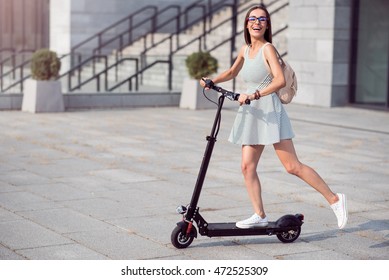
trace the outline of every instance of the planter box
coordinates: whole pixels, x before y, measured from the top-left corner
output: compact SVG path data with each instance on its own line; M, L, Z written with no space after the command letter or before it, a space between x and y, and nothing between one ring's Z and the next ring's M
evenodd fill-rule
M183 83L183 87L180 100L180 108L196 110L199 109L205 109L216 108L216 105L205 98L202 92L203 89L197 80L186 78ZM218 97L219 95L215 91L209 90L206 93L207 97L217 103Z
M23 96L22 107L22 111L34 113L49 112L64 112L64 102L62 93L61 88L61 81L40 81L29 79L26 82L25 88Z

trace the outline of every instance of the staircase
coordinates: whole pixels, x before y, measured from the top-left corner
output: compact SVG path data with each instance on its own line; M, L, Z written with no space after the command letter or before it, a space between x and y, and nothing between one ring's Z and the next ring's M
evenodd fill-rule
M231 25L232 10L228 7L212 15L212 27L215 28L206 36L206 45L202 44L201 49L206 51L211 49L211 54L218 59L219 65L219 72L228 69L231 65L229 40L233 29ZM155 47L142 54L144 50L144 40L139 40L120 51L114 51L108 58L108 64L111 65L116 61L116 57L138 59L141 67L149 65L158 60L167 61L169 56L170 43L174 51L178 47L176 41L176 36L173 36L171 41L167 40ZM158 63L139 76L139 91L160 91L168 88L168 84L169 68L167 63ZM181 91L184 78L188 77L185 61L186 57L191 53L199 50L199 41L197 40L184 48L177 51L172 57L172 91ZM277 1L264 1L268 8L271 14L275 12L272 16L272 20L273 34L286 27L288 2L287 0L279 0ZM110 69L108 73L108 82L111 86L123 80L136 73L135 68L135 63L131 61L127 61L122 64L116 69ZM244 17L248 8L258 3L258 1L241 1L238 11L239 12L237 22L236 48L233 52L233 57L236 57L237 51L244 43L243 28ZM198 38L203 32L203 23L198 24L179 36L180 44L182 46ZM287 47L287 39L285 33L280 32L273 37L273 42L281 54L286 53ZM158 42L169 37L169 33L159 33L154 35L154 42ZM129 85L126 83L113 90L113 92L129 92ZM244 90L244 85L238 77L236 83L235 90L240 91ZM96 86L93 81L88 87L88 90L84 87L82 91L96 91ZM104 62L96 63L96 71L105 69ZM89 70L82 70L85 77L92 75L92 71L90 67ZM228 88L233 88L233 83L231 82L223 85ZM213 48L225 40L227 42L213 50ZM146 40L151 41L151 34L150 36Z
M179 35L179 43L177 43L177 36L170 33L158 33L150 34L133 42L130 46L124 48L111 51L101 59L96 59L92 67L90 62L70 75L61 78L64 92L80 93L88 93L105 92L105 83L110 92L127 93L136 91L136 78L132 79L131 89L128 82L119 86L120 82L125 80L147 66L157 61L161 61L137 76L138 90L144 92L169 91L169 74L172 78L171 91L181 91L183 80L188 77L185 61L187 55L199 50L210 51L212 55L218 59L219 65L219 72L228 69L232 63L231 57L236 57L237 51L244 44L243 29L244 17L248 8L259 3L255 1L239 0L235 43L236 49L231 50L230 41L233 30L231 18L233 14L231 7L225 7L212 15L212 19L208 18L205 27L202 21ZM267 5L272 17L273 34L285 27L287 22L288 6L289 0L262 1ZM287 40L285 32L281 32L273 37L273 42L281 54L286 52L287 46ZM81 87L69 89L69 79L72 87L83 81L91 79L96 73L100 73L99 80L95 78ZM20 77L9 78L3 80L3 87L11 84ZM152 45L152 42L163 42L144 52L144 45ZM235 90L242 91L243 85L237 77ZM206 35L206 39L202 38L201 44L199 38L204 32L204 28L211 31ZM234 88L234 83L223 84L227 88ZM169 58L172 62L172 73L169 72ZM123 62L114 67L113 66L118 60L123 58ZM192 41L192 43L183 48L178 48ZM7 92L18 92L15 88ZM173 54L169 53L172 45ZM115 89L111 88L118 85Z

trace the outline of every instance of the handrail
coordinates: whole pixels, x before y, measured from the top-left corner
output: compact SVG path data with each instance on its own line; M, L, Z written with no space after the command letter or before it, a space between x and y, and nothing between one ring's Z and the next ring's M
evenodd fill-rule
M157 16L171 9L177 9L177 15L171 19L176 20L176 34L180 28L180 23L179 21L180 17L181 7L177 5L171 5L166 7L158 12L157 7L150 5L140 9L128 16L109 26L100 32L92 36L81 42L72 48L71 52L73 52L77 49L91 41L98 39L99 43L97 47L93 49L92 55L101 54L102 48L115 41L119 39L119 53L124 48L123 39L124 35L128 34L128 44L132 44L136 40L143 37L146 38L147 34L151 34L151 40L154 45L154 33L158 30L163 27L170 22L169 20L156 26ZM104 42L100 41L103 34L113 28L126 21L130 22L129 23L129 29L126 30L120 33L108 40ZM146 23L150 23L150 20L152 25L151 30L144 35L138 36L135 40L133 35L133 30L137 28ZM146 10L151 10L149 9L153 10L153 14L149 20L143 21L134 25L133 22L133 18ZM119 60L117 55L115 63ZM197 5L197 1L196 3L190 5L192 6Z
M113 28L118 26L120 24L128 20L130 24L130 28L132 25L132 18L140 13L149 9L153 9L154 11L158 10L156 6L149 5L139 9L128 16L125 17L112 24L99 32L91 36L77 44L71 48L72 52L91 41L101 37L101 35Z
M77 70L78 70L84 65L89 63L89 61L97 59L104 59L105 61L105 65L107 68L107 56L105 55L94 55L81 62L80 64L72 68L65 73L59 76L59 79L64 78L62 77L68 76L68 87L69 91L71 91L75 89L80 89L84 82L79 83L76 87L72 88L72 85L71 80L72 76L71 74ZM88 81L89 83L89 78Z
M32 59L29 59L14 67L10 70L0 75L0 86L1 92L4 92L18 85L20 85L20 90L23 92L24 87L23 82L27 79L31 77L31 74L24 76L24 69L26 65L30 64ZM15 73L17 69L20 69L20 76L21 78L17 81L9 85L8 87L4 88L3 81L4 77L5 77L12 73L13 74L13 78L15 78ZM70 55L71 54L65 54L58 58L61 60L66 57ZM74 54L79 56L81 55L79 54Z
M178 5L169 5L163 9L158 12L158 15L172 9L178 10L176 16L172 17L164 22L156 26L157 16L156 12L150 19L153 25L150 31L144 35L139 36L136 40L143 38L146 46L146 36L151 35L152 44L154 45L154 33L168 24L172 21L176 21L176 29L175 33L179 34L178 33L192 26L194 22L187 25L183 29L180 25L180 17L181 7ZM113 27L127 20L131 20L130 25L131 28L120 33L108 40L103 43L99 41L99 46L93 49L92 55L101 54L101 49L114 41L119 40L119 51L116 52L117 54L122 52L123 46L123 38L127 33L131 32L131 42L135 40L132 36L132 30L148 22L149 21L144 21L140 23L133 25L132 17L138 14L135 12L129 16L113 24L99 33L102 34ZM98 34L91 37L72 48L72 50L79 47L85 43L97 38ZM197 1L187 7L183 15L187 15L188 12L192 6L192 8L199 5ZM141 58L141 62L142 68L144 65ZM145 6L148 8L151 8L155 6ZM119 60L117 55L115 63ZM222 0L222 2L228 1L230 0ZM145 9L142 9L137 12L143 11ZM204 15L199 19L205 18ZM203 0L199 0L202 2Z
M108 40L104 43L93 49L93 54L99 53L100 54L101 53L101 49L111 43L119 39L119 46L117 52L117 53L121 53L122 50L124 46L123 41L123 36L127 34L128 32L128 30L126 30L120 33ZM150 34L148 33L144 35L142 35L138 38L137 39L145 38ZM139 24L132 27L138 27L148 22L143 22ZM152 43L154 40L154 33L151 33L152 37Z
M158 28L155 23L157 20L157 14L159 16L163 13L171 9L177 9L177 15L179 15L182 8L178 5L170 5L159 11L158 10L158 14L155 13L151 19L150 19L153 23L153 27L150 32L139 36L134 40L129 41L127 45L133 43L133 41L143 38L145 38L149 35L151 34L151 39L153 44L154 42L154 33L160 29L161 28L170 23L171 23L172 19L171 18L167 20L163 23L162 24L158 24ZM119 51L120 52L124 46L123 41L123 36L127 34L130 31L126 30L125 30L108 40L93 49L93 53L97 53L96 52L100 53L102 48L111 43L119 39L120 44L118 49ZM132 26L132 29L136 28L144 24L149 23L146 21L144 21L134 26ZM177 21L177 23L176 27L179 27L179 21ZM177 19L177 16L174 17Z
M172 62L169 60L157 60L155 61L149 65L148 65L126 79L118 83L114 86L108 89L108 91L112 91L122 85L127 82L129 82L129 89L131 92L132 88L132 79L134 78L138 79L138 75L141 74L147 70L151 68L155 65L159 63L165 63L169 64L169 73L171 73ZM171 87L171 79L168 79L169 87Z
M192 44L197 41L199 41L199 50L201 50L202 41L203 37L205 39L207 33L210 33L216 29L220 28L221 26L222 25L228 23L227 21L223 23L222 24L215 27L210 27L207 31L191 40L184 45L180 46L178 46L176 50L172 50L172 38L175 34L171 34L168 39L170 40L170 52L168 56L171 57L176 53L182 49ZM243 33L243 30L239 31L239 32L235 30L234 34L233 34L228 38L224 40L212 48L207 51L212 51L218 48L228 42L232 42L235 38L238 35ZM283 9L284 8L290 4L288 3L287 3L272 11L272 14L276 13ZM273 37L274 36L280 33L288 28L287 24L285 27L281 28L273 33ZM230 20L231 20L238 15L243 12L245 12L245 8L235 12L237 13L231 17ZM231 56L230 54L231 63L232 65L233 59L232 54L233 50L232 45L231 48ZM278 2L280 0L276 0L272 2L267 6L268 7ZM286 52L280 56L284 56L288 53ZM234 87L235 89L235 85L234 83Z
M6 73L9 74L11 71L12 73L12 78L14 79L16 76L16 68L20 67L18 66L20 65L16 66L16 57L17 59L18 55L22 55L22 63L25 62L24 58L24 54L27 53L32 53L35 51L31 49L23 49L16 52L16 50L12 48L7 48L3 49L0 49L0 53L3 51L12 52L12 54L0 61L0 71L1 83L2 81L4 65L6 63L11 60L11 64L12 70ZM28 62L32 60L30 59L26 61Z
M70 73L76 70L79 70L77 66L71 69L66 73L62 74L58 79L68 76L68 87L69 91L72 91L76 89L79 89L84 85L90 82L95 79L97 80L97 92L100 92L100 76L104 74L105 75L104 84L104 89L107 90L108 88L108 70L109 70L115 67L121 63L125 61L135 61L135 65L136 71L138 71L138 67L139 61L138 63L139 58L123 58L116 62L116 63L109 66L107 64L107 56L103 55L96 55L83 62L83 65L88 63L90 60L99 59L103 58L105 61L105 68L99 72L94 74L93 76L89 78L84 81L79 81L78 85L74 87L71 86L71 77ZM138 89L139 85L138 84L138 79L136 79L136 88Z
M4 92L14 87L19 84L20 84L21 91L23 91L23 83L26 79L30 77L32 75L28 75L24 77L24 66L30 63L31 61L31 59L20 64L14 68L8 71L1 76L0 77L1 88L1 92ZM3 88L3 78L12 72L14 76L17 68L20 68L20 75L21 79L12 84L5 88Z
M185 23L184 27L181 27L176 33L172 33L167 37L162 39L157 43L156 43L149 47L144 49L141 53L141 56L144 56L151 49L163 43L167 40L171 39L172 35L177 35L176 42L177 40L176 45L179 46L179 34L184 31L191 27L196 23L202 20L203 22L203 33L210 33L206 31L206 26L205 22L207 17L211 17L214 13L223 8L233 6L230 4L223 4L226 2L230 2L230 0L222 0L216 4L212 5L210 0L209 0L208 7L208 12L206 12L206 6L198 3L194 3L194 4L186 8L184 13L185 17ZM193 23L188 23L187 19L189 8L197 8L195 7L199 7L203 9L203 12L201 17L196 19Z

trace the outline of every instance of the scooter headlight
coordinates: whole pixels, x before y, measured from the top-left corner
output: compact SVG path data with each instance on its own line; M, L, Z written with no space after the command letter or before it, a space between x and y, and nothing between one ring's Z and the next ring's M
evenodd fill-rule
M181 205L182 206L178 206L176 209L176 211L178 214L182 214L186 213L187 209L185 206Z

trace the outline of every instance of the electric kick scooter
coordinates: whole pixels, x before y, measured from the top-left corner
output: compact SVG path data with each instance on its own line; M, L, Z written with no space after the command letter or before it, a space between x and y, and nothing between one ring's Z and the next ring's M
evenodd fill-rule
M302 214L290 215L285 215L274 222L269 222L267 227L258 227L245 229L237 228L235 222L231 223L209 223L201 216L198 202L214 146L220 126L221 120L221 112L225 98L236 101L239 97L239 94L224 89L215 85L209 80L204 80L207 87L216 91L221 94L218 99L218 106L217 111L210 136L205 137L208 142L195 186L190 204L186 206L181 206L177 207L176 211L183 216L182 221L178 222L171 234L171 242L177 248L187 248L193 241L196 236L197 239L197 230L193 223L196 224L200 235L211 237L220 236L237 236L260 235L276 235L281 242L290 243L294 241L299 237L304 217ZM250 104L249 98L245 103Z

